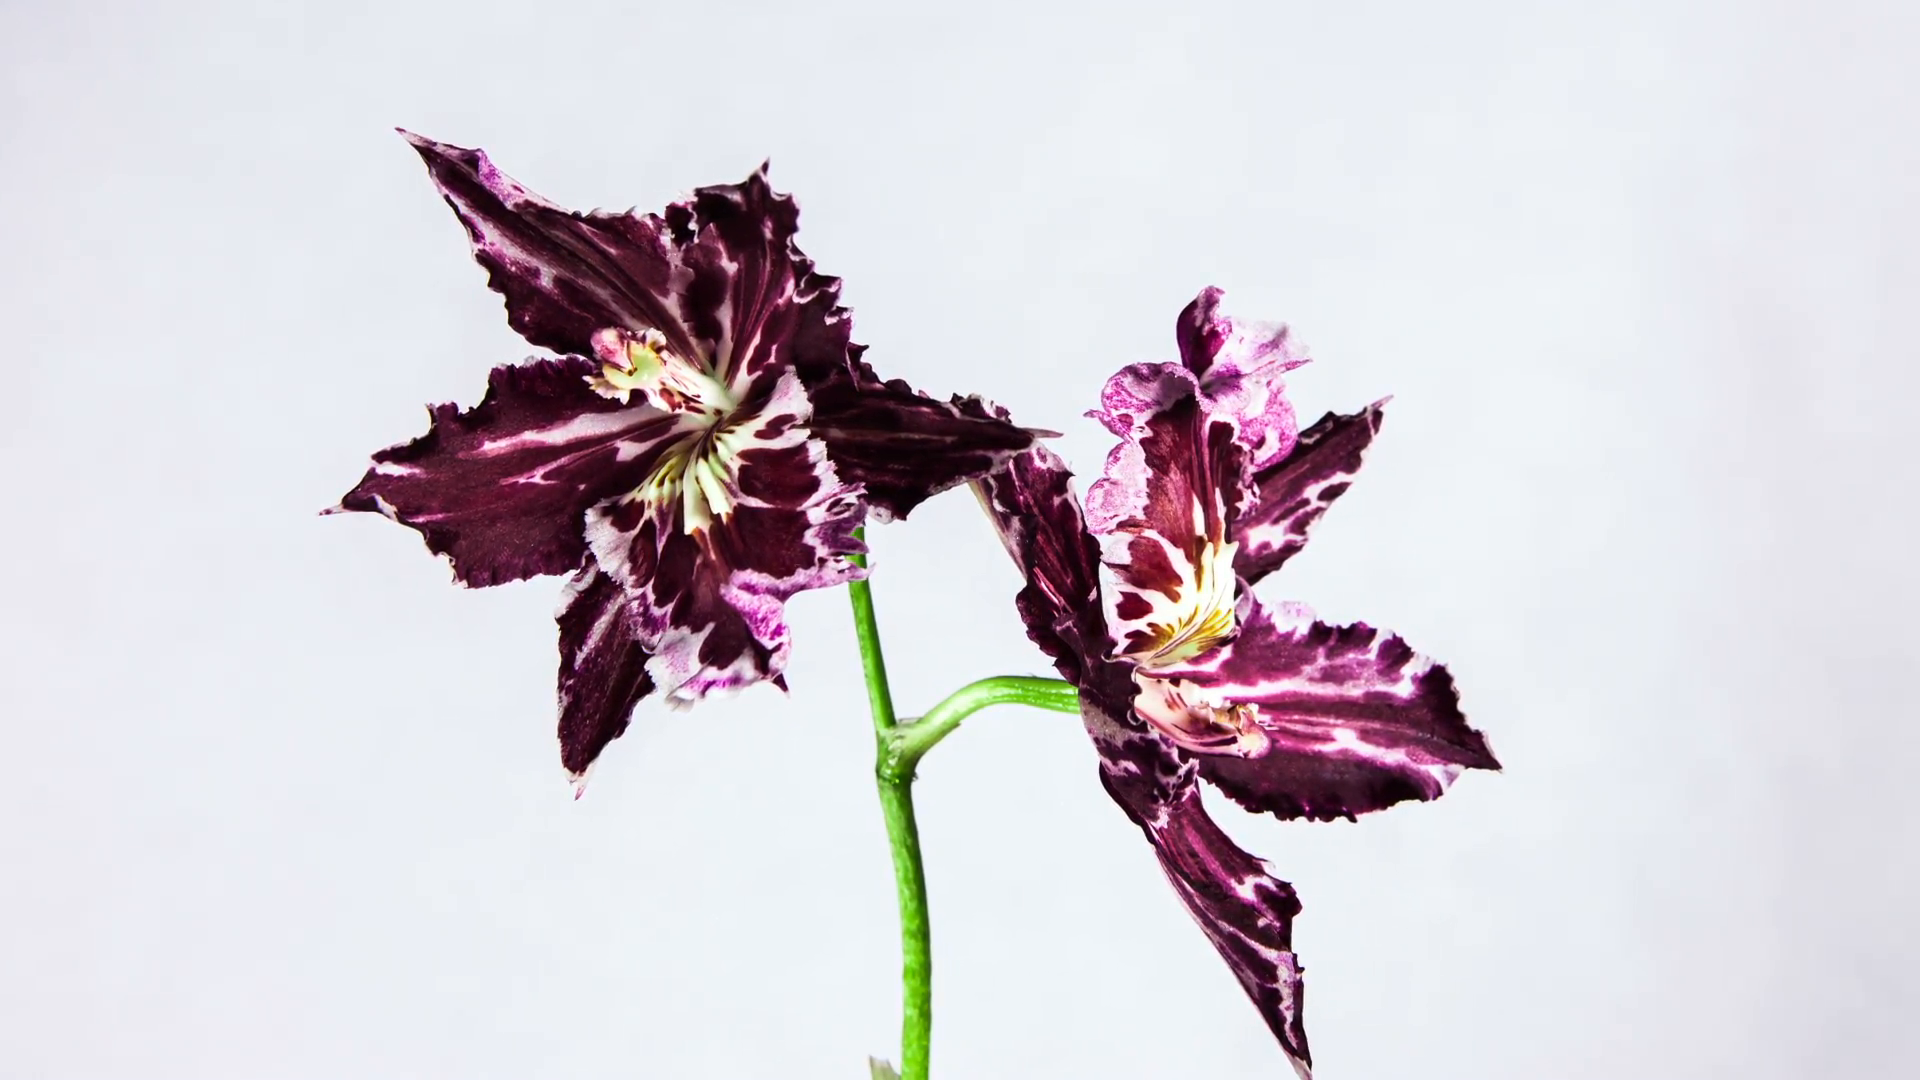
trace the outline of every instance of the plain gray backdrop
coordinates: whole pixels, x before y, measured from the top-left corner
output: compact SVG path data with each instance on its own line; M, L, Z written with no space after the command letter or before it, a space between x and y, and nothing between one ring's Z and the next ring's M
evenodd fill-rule
M1364 476L1265 595L1394 628L1449 665L1508 768L1357 824L1285 825L1215 806L1234 834L1300 888L1309 1032L1323 1078L1905 1077L1916 996L1915 605L1917 31L1914 5L1403 3L1083 4L223 3L6 3L0 9L0 347L5 365L0 711L0 1076L60 1078L603 1077L853 1080L897 1039L896 921L847 602L839 591L796 599L791 698L765 687L679 715L647 703L574 802L552 737L555 580L467 592L410 532L371 516L316 517L357 479L370 452L423 430L425 402L478 400L489 367L528 355L396 125L491 151L504 170L564 205L651 208L760 164L804 206L802 244L844 289L875 364L930 391L988 393L1095 475L1107 442L1082 412L1119 364L1171 356L1173 317L1202 285L1222 286L1232 313L1289 321L1318 359L1289 380L1303 417L1396 395ZM1091 747L1069 716L983 713L927 761L919 787L937 944L936 1074L944 1079L1290 1077L1266 1030L1097 782ZM875 584L901 710L912 714L973 677L1046 671L1013 615L1016 574L963 491L876 533Z

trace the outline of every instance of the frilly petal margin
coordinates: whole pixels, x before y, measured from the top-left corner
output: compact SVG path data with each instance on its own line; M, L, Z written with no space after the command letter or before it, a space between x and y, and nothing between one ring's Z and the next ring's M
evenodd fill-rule
M587 771L607 745L626 731L633 708L656 687L647 670L649 654L637 638L637 623L629 595L590 560L566 585L556 616L559 630L560 667L558 676L559 740L563 765L576 780L583 783Z
M1311 530L1335 500L1349 488L1382 421L1387 399L1383 399L1354 414L1328 413L1301 433L1288 455L1255 473L1253 481L1259 497L1252 509L1233 522L1233 537L1237 544L1234 569L1251 584L1258 582L1304 548Z
M1199 759L1200 774L1245 808L1282 818L1349 819L1405 800L1434 800L1467 768L1500 768L1483 735L1468 725L1460 709L1457 690L1447 669L1413 650L1402 638L1361 624L1339 627L1316 621L1304 605L1290 604L1271 610L1259 603L1252 604L1233 643L1193 662L1155 673L1214 699L1248 707L1268 746L1256 757L1205 755Z
M1311 1058L1303 1023L1303 969L1292 950L1291 924L1302 908L1292 886L1271 873L1265 862L1240 849L1207 814L1195 781L1193 761L1159 735L1116 723L1110 710L1083 695L1083 719L1100 755L1102 785L1152 843L1163 871L1195 921L1225 961L1276 1038L1301 1080L1311 1080Z
M718 377L751 400L750 385L768 386L786 370L796 371L809 386L847 367L851 356L851 315L839 303L840 279L819 273L798 247L799 208L791 196L772 191L766 163L741 183L701 187L686 202L670 205L665 212L680 259L692 274L678 304L682 319Z
M488 271L490 286L504 297L511 326L533 344L565 353L590 354L595 331L657 329L676 352L697 361L740 394L771 368L791 367L814 379L846 365L851 331L850 318L838 302L839 279L819 274L795 245L799 211L791 197L772 191L764 165L740 184L704 186L660 215L571 211L547 201L501 172L481 150L457 147L403 131L469 234L475 259Z
M430 431L415 440L375 453L373 466L333 511L375 511L419 531L432 553L449 555L458 581L478 588L576 569L586 551L581 522L587 509L613 493L639 484L682 421L646 406L627 406L595 394L585 380L594 362L570 356L494 368L482 403L466 412L451 403L432 407Z
M1004 410L992 407L977 398L955 398L950 402L937 401L901 380L881 380L867 363L859 360L808 390L813 403L812 433L824 442L836 467L849 482L860 484L876 520L886 521L905 517L914 507L932 495L987 474L1015 454L1033 445L1037 436L1055 434L1013 426Z
M1070 470L1050 449L1036 444L974 483L974 491L1026 581L1015 602L1030 637L1053 661L1062 677L1079 686L1105 687L1123 699L1130 691L1129 665L1107 659L1112 645L1102 608L1098 546L1086 529ZM984 412L986 405L976 401L966 407Z
M667 225L659 216L601 212L583 213L562 208L535 194L498 169L483 151L450 145L401 130L425 163L432 179L469 234L475 259L488 271L490 287L504 296L510 325L532 344L564 353L590 354L592 334L604 328L657 329L684 355L694 355L691 339L675 310L674 297L686 287L691 275L675 258Z
M1291 451L1298 425L1280 375L1311 360L1284 324L1236 320L1218 312L1222 290L1208 286L1180 313L1175 330L1184 367L1195 375L1212 405L1238 419L1253 468L1262 468Z
M865 516L859 489L840 480L821 442L807 433L807 402L796 377L788 372L763 413L739 419L722 438L741 447L709 463L693 463L666 497L635 491L600 503L586 514L586 535L599 567L633 594L641 639L654 655L649 668L671 705L685 706L711 693L734 690L782 675L790 646L783 602L800 591L842 584L863 574L848 558L866 549L854 534ZM704 508L710 520L690 520L690 508Z

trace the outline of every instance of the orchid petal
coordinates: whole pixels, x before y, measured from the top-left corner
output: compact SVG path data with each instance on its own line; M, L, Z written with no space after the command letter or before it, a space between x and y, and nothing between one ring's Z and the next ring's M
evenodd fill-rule
M611 578L589 561L567 584L556 617L559 627L559 737L563 765L579 780L607 745L625 731L634 706L655 688L646 668L649 655L639 642L631 597Z
M1233 523L1233 538L1237 543L1235 568L1251 585L1275 570L1305 546L1309 533L1335 499L1347 490L1363 462L1364 455L1382 422L1385 398L1354 414L1327 414L1300 434L1289 454L1253 475L1258 497L1256 504Z
M496 367L481 404L467 411L448 403L430 409L432 424L425 436L374 454L374 465L336 509L378 512L420 531L432 552L450 556L458 581L478 587L574 570L585 553L581 522L586 509L613 493L639 483L661 450L681 432L682 419L645 406L627 406L594 393L585 380L596 365L576 356Z
M837 468L850 482L861 484L875 517L883 521L902 517L931 495L982 476L1033 444L1038 433L1011 425L1005 412L974 398L939 402L901 380L881 380L866 363L857 361L841 372L808 390L814 404L813 433L824 441Z
M1052 659L1063 678L1083 687L1103 682L1124 700L1129 682L1127 666L1106 659L1112 645L1102 610L1098 548L1086 529L1069 469L1049 448L1036 444L975 482L975 490L1013 560L1027 579L1015 601L1031 639Z
M1439 797L1464 768L1499 768L1484 736L1468 725L1459 707L1457 690L1446 668L1411 649L1402 638L1361 624L1339 627L1318 622L1302 604L1274 608L1252 604L1233 643L1195 661L1154 673L1218 704L1230 703L1248 711L1264 738L1264 750L1253 756L1207 755L1200 759L1201 774L1247 809L1283 818L1348 819L1409 799L1430 800Z
M1311 1078L1311 1059L1303 1024L1303 970L1291 948L1291 924L1301 908L1293 887L1273 875L1265 862L1239 849L1207 814L1196 785L1192 760L1157 734L1116 723L1111 707L1083 695L1083 717L1100 755L1102 784L1153 845L1163 871L1192 916L1234 974L1276 1038L1301 1080Z
M799 213L791 198L771 191L764 166L739 184L702 187L661 215L570 211L543 199L498 170L483 152L407 134L440 190L468 230L475 257L489 272L489 284L506 299L510 324L532 343L564 353L590 354L598 332L657 330L673 350L746 398L751 384L770 369L794 368L821 377L846 361L851 322L838 303L839 280L818 274L793 244Z
M1309 357L1284 324L1236 320L1218 312L1221 290L1208 286L1180 313L1176 334L1184 366L1195 375L1212 406L1236 417L1253 468L1264 468L1291 450L1298 426L1291 406L1285 396L1281 374L1309 362Z
M667 224L655 215L569 211L533 193L495 167L483 151L454 146L402 131L429 168L431 178L468 231L475 259L489 272L489 285L505 298L510 325L533 344L565 353L590 354L593 333L608 328L660 330L682 352L693 352L691 340L678 315L675 297L686 287L690 274L675 258Z

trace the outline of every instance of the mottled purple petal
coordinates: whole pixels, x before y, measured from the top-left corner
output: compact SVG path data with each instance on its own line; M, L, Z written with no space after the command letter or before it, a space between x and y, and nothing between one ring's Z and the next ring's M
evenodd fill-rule
M1292 950L1291 925L1301 906L1291 885L1275 877L1264 862L1237 847L1207 815L1195 782L1193 761L1156 734L1120 724L1095 698L1083 697L1083 717L1100 755L1103 786L1152 843L1165 874L1190 913L1237 978L1302 1080L1311 1076L1311 1059L1303 1024L1303 970Z
M1250 605L1233 644L1189 663L1156 671L1154 675L1182 686L1190 696L1247 710L1266 738L1265 751L1255 756L1208 756L1201 758L1201 773L1246 808L1284 818L1349 819L1405 800L1437 798L1464 768L1499 768L1483 736L1466 723L1448 670L1412 650L1402 638L1361 624L1338 627L1316 621L1303 605L1286 605L1271 611L1259 603Z
M654 655L649 669L672 704L688 704L711 692L730 690L779 676L787 661L789 631L783 615L784 601L799 591L845 583L861 574L847 557L865 550L853 534L864 516L857 488L840 481L822 443L806 431L808 403L796 376L788 372L760 414L734 416L720 427L670 447L646 485L602 502L587 513L586 533L598 566L634 594L641 640Z
M678 315L676 298L689 284L691 272L679 262L666 222L654 215L569 211L531 192L495 167L484 152L442 143L402 131L428 166L432 179L469 232L475 257L488 271L490 287L504 296L510 324L531 343L565 353L590 354L592 334L603 329L658 329L682 352L691 356L694 345Z
M771 191L764 166L739 184L704 187L660 215L568 211L534 194L496 168L484 153L407 134L470 235L475 257L489 272L489 284L505 298L510 324L532 343L566 353L590 354L596 332L657 330L674 352L703 368L745 400L768 391L781 368L819 376L846 363L851 322L838 303L839 280L818 274L794 244L799 214L792 198Z
M637 617L628 593L590 562L567 583L558 612L560 663L558 683L560 745L563 765L580 780L607 745L625 731L634 706L655 688L647 671L648 653L638 640Z
M1199 654L1232 636L1239 595L1227 525L1252 496L1246 485L1245 456L1232 420L1210 408L1196 392L1191 374L1175 364L1141 365L1125 368L1108 381L1099 418L1122 439L1109 456L1103 477L1090 488L1088 522L1101 544L1104 563L1114 571L1113 631L1122 652L1145 665L1173 662Z
M482 404L463 412L450 403L430 409L432 424L425 436L374 454L374 465L336 509L380 512L421 532L431 552L450 555L457 579L470 586L487 586L539 575L567 573L578 567L587 548L582 537L582 515L592 505L643 480L659 453L681 430L685 419L644 406L626 406L593 393L585 378L597 365L577 356L495 368Z
M683 318L718 375L751 401L750 383L770 393L782 372L791 369L809 386L850 364L851 315L839 305L840 279L816 273L812 261L797 248L798 209L792 197L772 192L764 165L740 184L700 187L690 201L669 207L666 214L692 276L679 304Z
M1212 406L1236 418L1253 467L1261 468L1284 456L1291 448L1298 426L1291 406L1285 396L1281 374L1309 362L1309 357L1284 324L1235 320L1218 312L1221 290L1208 286L1182 312L1176 325L1182 364L1197 377Z
M974 399L934 400L901 380L881 380L865 362L859 362L808 389L815 409L811 425L814 435L824 441L839 473L850 482L860 485L877 520L901 518L929 496L985 475L1035 442L1036 432L1013 425L1002 411Z
M1386 398L1355 414L1328 414L1302 432L1288 455L1253 475L1258 501L1233 522L1233 538L1237 543L1235 570L1251 584L1277 569L1305 546L1309 533L1335 499L1348 489L1381 422Z
M975 491L1026 582L1015 601L1031 639L1053 660L1062 677L1082 687L1101 685L1123 702L1130 691L1128 666L1108 660L1112 645L1102 607L1098 547L1086 528L1069 469L1049 448L1036 444L974 483ZM982 403L972 402L969 408L985 411Z

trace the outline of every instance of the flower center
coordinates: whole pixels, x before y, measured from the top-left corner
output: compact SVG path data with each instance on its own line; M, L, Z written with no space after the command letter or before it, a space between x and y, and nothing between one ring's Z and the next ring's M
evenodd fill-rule
M1238 545L1217 540L1206 542L1196 558L1180 561L1182 573L1175 599L1164 601L1146 626L1147 633L1129 652L1142 667L1151 668L1180 663L1210 651L1231 638L1237 630L1236 599L1237 578L1232 564Z
M588 377L589 386L603 396L626 403L637 393L644 402L666 411L696 413L718 418L737 404L730 390L700 363L671 350L664 335L653 329L636 332L611 328L597 331L590 340L595 356L602 364L600 373Z
M682 530L688 534L707 528L714 520L729 517L736 503L737 481L733 462L746 434L723 424L684 435L664 452L646 481L633 494L655 507L664 507L677 498L680 502Z

